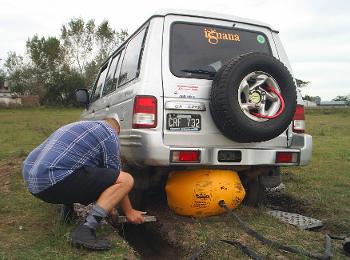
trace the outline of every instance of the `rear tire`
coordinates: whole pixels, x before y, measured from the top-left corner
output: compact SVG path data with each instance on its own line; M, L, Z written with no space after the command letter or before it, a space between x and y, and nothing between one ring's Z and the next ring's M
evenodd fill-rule
M132 175L132 176L134 180L134 186L130 192L129 192L128 196L130 200L132 207L139 210L143 210L144 208L144 200L145 194L149 184L147 176L148 172L148 168L143 168L143 169L131 166L125 163L123 163L122 168L122 170ZM121 208L119 209L122 212Z
M220 69L213 81L210 96L210 110L213 119L218 129L227 137L232 140L239 142L255 142L266 141L274 138L281 134L288 126L293 118L296 106L296 90L293 78L284 64L272 56L259 53L248 53L241 56L230 61ZM284 109L280 98L275 94L269 91L270 87L281 95L285 104ZM279 116L270 119L262 118L261 115L273 117L275 115Z
M246 195L244 200L243 203L248 206L253 207L257 207L263 204L264 200L265 200L266 194L265 186L262 185L260 181L259 176L252 179L246 183L245 187L246 191Z

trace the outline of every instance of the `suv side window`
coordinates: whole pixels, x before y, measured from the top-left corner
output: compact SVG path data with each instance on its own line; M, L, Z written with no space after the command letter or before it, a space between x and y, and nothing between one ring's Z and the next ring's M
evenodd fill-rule
M102 96L104 96L110 93L115 90L116 84L115 75L117 66L120 59L121 54L119 53L113 58L111 64L109 68L104 87Z
M101 89L105 80L107 72L108 64L107 64L103 66L100 73L96 83L95 85L94 92L92 96L92 101L94 101L101 97L100 96Z
M145 36L146 30L146 28L144 28L136 35L130 40L128 44L126 49L125 54L121 68L118 84L119 86L124 84L138 77L141 57L143 44Z

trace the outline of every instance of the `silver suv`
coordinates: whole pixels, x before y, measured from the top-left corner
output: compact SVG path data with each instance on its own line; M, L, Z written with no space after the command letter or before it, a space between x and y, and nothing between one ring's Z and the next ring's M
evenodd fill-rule
M253 191L248 184L257 180L275 186L278 182L268 182L268 176L278 178L279 166L305 165L311 160L312 144L312 137L304 133L304 110L300 96L296 90L289 63L276 30L264 23L232 16L198 11L182 11L166 10L158 12L150 18L102 64L98 77L88 98L86 90L78 90L77 95L78 99L86 104L86 109L82 114L82 118L88 120L100 119L111 113L118 113L121 120L120 144L123 162L136 177L138 185L146 188L156 183L171 170L187 168L229 168L238 171L248 188L248 193Z

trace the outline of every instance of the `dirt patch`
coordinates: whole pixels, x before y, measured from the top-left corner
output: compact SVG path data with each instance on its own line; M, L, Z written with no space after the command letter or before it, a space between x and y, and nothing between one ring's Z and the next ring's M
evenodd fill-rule
M267 194L265 199L265 203L266 207L276 210L279 210L293 213L304 214L308 212L309 212L311 207L307 203L296 198L288 194L283 193L279 192L272 192Z
M144 195L145 201L145 206L149 215L155 215L158 221L141 225L134 225L126 224L118 226L118 233L113 233L126 241L135 251L136 258L143 259L189 259L203 248L205 252L199 259L215 259L220 256L224 259L240 259L245 257L241 251L233 246L220 242L221 239L232 240L236 240L253 248L268 259L291 259L295 256L289 256L285 257L282 253L273 251L261 245L242 231L238 224L233 221L230 215L224 215L202 218L197 218L185 217L174 214L168 207L164 194L158 191L153 193L148 193ZM303 214L309 206L304 202L297 199L289 195L281 193L274 193L267 196L266 203L270 208ZM254 216L261 213L261 210L242 206L239 210L239 214L242 218ZM92 205L86 207L75 203L75 209L81 219L85 217Z
M21 165L22 159L21 159L15 158L17 159L11 159L11 161L5 163L0 165L0 192L6 193L10 191L11 178L11 174L19 170Z
M0 167L0 192L5 192L3 193L9 192L10 183L10 179L11 169L9 166L5 165L5 166Z
M157 232L152 228L150 228L151 223L138 226L132 225L123 225L119 230L119 235L127 241L137 252L141 259L149 259L160 260L164 259L175 260L181 258L181 252L172 246L166 241L162 239L158 232Z
M217 256L229 256L237 259L245 256L236 247L220 242L220 239L235 240L259 250L262 255L268 255L267 259L291 259L285 257L279 252L272 252L255 242L241 230L238 224L234 222L230 216L226 214L217 216L202 218L197 218L185 217L174 214L167 205L165 194L159 191L144 193L144 205L149 215L155 215L158 221L137 226L128 224L118 226L118 233L112 234L119 236L126 241L136 252L135 254L141 259L189 259L202 248L206 248L204 255L199 259L217 258ZM310 206L306 203L297 199L290 195L282 193L272 193L267 195L266 200L266 205L270 208L302 214L306 214ZM239 215L243 218L261 214L260 210L241 206ZM75 203L75 209L82 220L85 217L92 205L85 207Z
M142 250L136 250L141 253L141 258L146 259L187 259L189 258L209 241L217 239L217 237L226 238L227 231L230 227L229 223L232 223L232 219L227 215L215 216L203 218L196 218L180 216L173 213L167 205L165 193L160 191L153 192L155 193L150 192L146 196L145 206L149 215L155 215L157 218L157 222L144 225L143 233L144 232L152 235L148 239L152 241L150 238L155 238L154 242L155 248L152 253L156 253L153 255L145 255L143 247L138 247ZM138 248L137 243L135 246L127 237L127 239L134 247ZM155 254L159 254L163 257L159 257Z
M179 259L179 252L168 243L168 241L164 240L160 234L157 229L153 229L154 223L145 223L147 224L140 225L122 224L118 225L116 229L117 233L112 233L118 236L128 242L128 243L135 251L135 255L125 259L134 259L138 258L145 259L151 259L158 260L167 259L171 260ZM76 222L80 222L84 220L93 206L93 203L86 206L76 203L74 205L74 209L77 214L79 218ZM110 225L105 219L102 222L103 225Z

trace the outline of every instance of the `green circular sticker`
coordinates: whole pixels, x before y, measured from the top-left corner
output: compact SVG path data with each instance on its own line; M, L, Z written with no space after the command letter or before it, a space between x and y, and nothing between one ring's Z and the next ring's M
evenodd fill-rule
M258 43L263 44L265 43L265 37L261 35L258 35L257 38Z

